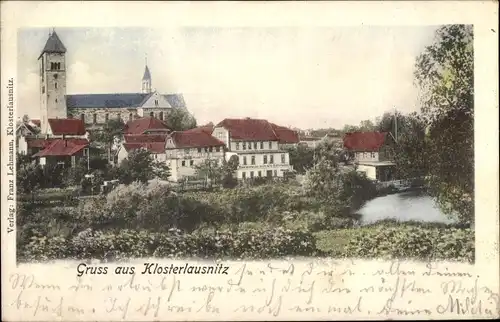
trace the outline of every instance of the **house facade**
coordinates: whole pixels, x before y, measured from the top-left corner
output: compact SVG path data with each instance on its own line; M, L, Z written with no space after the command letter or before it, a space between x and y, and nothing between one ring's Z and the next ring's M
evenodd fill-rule
M244 119L225 119L215 126L212 135L223 142L228 152L226 155L226 161L235 154L238 157L239 163L236 175L238 179L243 180L248 178L265 177L282 177L288 172L293 170L289 160L289 153L282 148L288 143L293 144L295 140L288 142L288 135L295 137L293 134L288 133L282 128L276 131L274 124L265 120L246 118Z
M196 175L197 167L207 160L211 160L215 165L221 165L224 159L224 143L204 131L194 130L174 132L167 134L124 135L124 142L118 152L118 163L126 159L131 151L141 148L148 150L156 161L163 162L170 168L171 175L168 180L175 182L185 180Z
M355 165L357 166L357 171L364 172L369 179L384 182L395 180L395 165L393 151L394 141L391 134L387 132L354 132L352 133L346 133L343 140L344 147L351 156Z

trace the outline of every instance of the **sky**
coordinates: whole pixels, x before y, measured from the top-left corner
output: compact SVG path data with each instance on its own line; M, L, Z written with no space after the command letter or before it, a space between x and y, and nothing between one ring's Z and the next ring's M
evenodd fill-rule
M407 26L403 27L359 26L340 27L256 27L240 28L218 27L195 27L171 29L127 28L56 28L57 33L67 49L67 94L100 93L127 93L140 92L146 57L151 72L153 88L163 94L182 93L189 111L194 114L199 124L211 122L217 123L225 118L263 118L281 125L302 128L340 128L347 124L357 125L362 120L373 119L395 108L404 113L418 110L418 91L413 82L414 60L433 40L437 26ZM39 118L38 57L48 37L50 28L25 28L18 31L18 113L18 117L27 114L32 118Z

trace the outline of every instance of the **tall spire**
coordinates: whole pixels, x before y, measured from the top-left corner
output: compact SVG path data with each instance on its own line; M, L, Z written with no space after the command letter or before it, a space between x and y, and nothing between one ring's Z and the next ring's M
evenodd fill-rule
M151 74L147 64L147 55L146 53L145 60L145 69L144 74L142 80L142 93L151 93L152 83L151 78Z
M56 33L54 28L53 28L51 33L49 30L49 36L47 41L40 55L40 57L45 53L66 53L66 49L64 45Z

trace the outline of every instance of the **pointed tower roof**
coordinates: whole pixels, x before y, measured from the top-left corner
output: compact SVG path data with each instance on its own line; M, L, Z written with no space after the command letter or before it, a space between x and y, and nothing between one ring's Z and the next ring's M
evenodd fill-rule
M45 53L63 53L67 52L65 47L59 38L55 31L53 31L49 36L44 48L41 53L39 57L39 58Z
M144 74L142 79L145 80L151 80L151 75L148 67L146 64Z

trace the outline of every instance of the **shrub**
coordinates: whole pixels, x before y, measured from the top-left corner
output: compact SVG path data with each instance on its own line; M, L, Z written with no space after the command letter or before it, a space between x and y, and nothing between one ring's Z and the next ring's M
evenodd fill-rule
M381 226L352 230L352 236L349 241L344 250L344 256L352 257L371 258L375 257L408 259L412 258L424 260L446 260L455 259L472 262L474 261L474 231L470 229L444 228L425 228L414 226L401 226L395 227Z
M69 258L111 260L154 256L158 257L179 258L242 258L249 259L273 258L285 256L310 256L315 254L314 239L310 233L302 231L295 231L280 228L271 230L262 229L258 230L253 229L241 230L234 232L230 231L200 232L193 234L183 234L180 230L171 229L166 233L153 233L145 231L123 230L116 232L105 232L88 229L81 232L71 239L59 238L50 239L43 237L33 237L30 243L20 249L20 258L27 261Z

